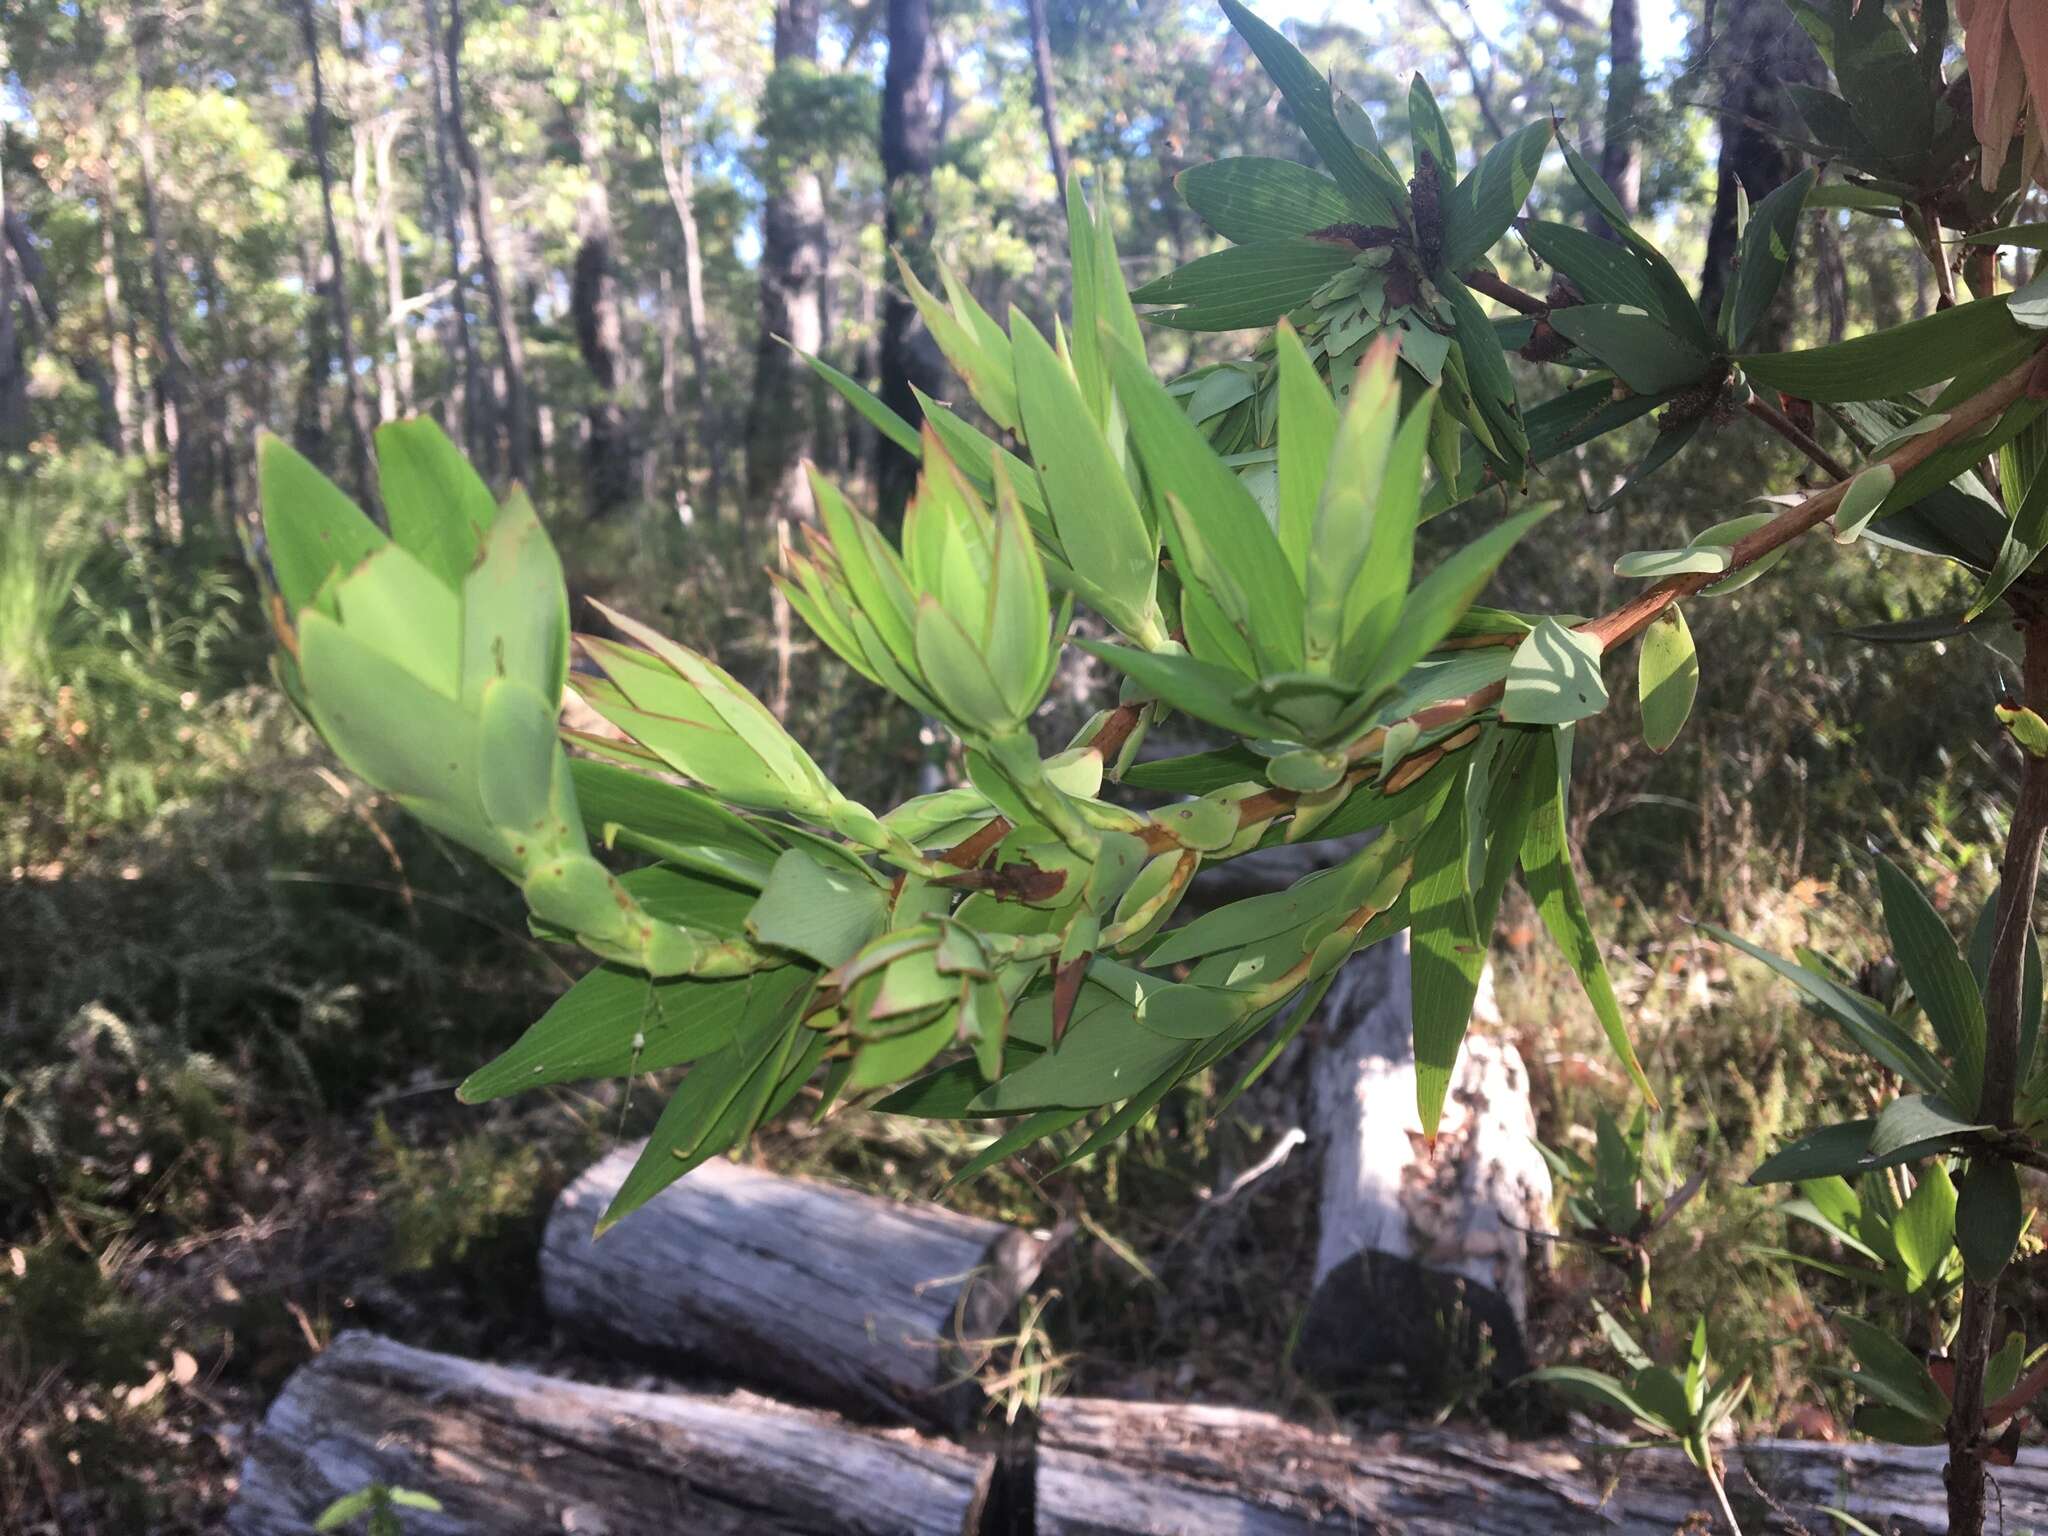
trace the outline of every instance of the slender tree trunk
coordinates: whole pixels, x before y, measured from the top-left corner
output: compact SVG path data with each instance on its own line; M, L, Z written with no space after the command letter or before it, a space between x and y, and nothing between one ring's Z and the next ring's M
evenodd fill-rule
M658 401L665 450L650 441L645 458L646 499L651 502L670 496L678 484L687 483L688 435L679 406L679 354L683 325L673 274L665 263L657 268L657 299L659 310L659 354Z
M624 318L616 269L617 251L610 201L604 178L605 146L586 100L579 111L575 128L586 177L577 220L579 239L572 279L572 315L579 349L599 392L586 412L586 460L589 509L593 516L605 516L631 503L639 487L632 404L634 364L626 344Z
M772 121L766 145L769 187L763 213L763 246L760 264L760 331L757 339L755 381L746 424L748 506L769 516L809 518L814 510L800 461L810 450L810 391L790 348L816 355L823 343L822 289L825 258L825 220L822 183L816 167L796 160L787 124ZM818 48L819 0L778 0L775 16L774 63L778 72L816 65Z
M437 0L424 0L427 46L434 115L433 152L437 206L447 243L451 286L449 314L459 368L456 379L459 408L455 414L467 452L486 476L496 476L497 459L491 423L496 411L469 324L461 211L463 196L449 161L449 109L443 67L443 37Z
M1069 162L1059 126L1053 63L1045 0L1025 0L1034 66L1034 93L1047 141L1049 160L1055 183L1056 199L1063 197L1069 178ZM1617 8L1625 4L1632 6L1635 0L1616 0Z
M402 116L394 112L379 121L374 131L373 142L377 185L376 220L379 231L385 278L387 313L386 324L390 327L395 364L396 410L388 414L410 414L414 409L416 374L410 324L405 312L406 303L403 253L397 227L397 187L393 166L396 141L405 124Z
M96 194L98 200L100 251L96 265L108 352L114 449L125 457L139 452L134 411L135 374L134 353L128 330L128 318L120 284L118 223L113 169L110 162L103 159Z
M181 529L189 527L202 497L194 447L185 419L188 369L178 337L171 296L169 268L156 195L157 167L149 100L156 72L156 19L148 18L136 28L138 84L137 145L145 235L148 243L157 354L157 389L160 405L162 443L171 457L170 499Z
M1709 316L1716 315L1731 272L1738 236L1736 225L1738 183L1753 204L1799 171L1799 157L1784 142L1798 134L1798 120L1782 88L1788 83L1824 84L1825 72L1815 47L1780 0L1721 0L1716 53L1726 61L1719 98L1720 134L1718 189L1701 280L1701 307ZM1767 333L1757 344L1768 349L1776 344Z
M2002 860L1991 957L1985 987L1986 1028L1981 1095L1974 1118L2003 1129L2012 1123L2022 1065L2019 1055L2025 997L2024 977L2040 875L2044 835L2048 833L2048 761L2022 750L2020 786ZM2001 1333L1997 1282L1965 1281L1961 1321L1950 1353L1955 1363L1953 1406L1946 1430L1950 1456L1946 1474L1951 1536L1982 1536L1987 1516L1985 1381L1988 1361ZM2008 593L2020 621L2023 646L2022 702L2038 714L2048 710L2048 595L2025 578Z
M464 116L461 65L464 27L462 0L450 0L450 16L445 35L445 73L450 136L466 178L472 224L477 246L477 264L498 338L504 382L503 411L509 473L514 481L528 483L532 477L531 418L522 339L500 275L488 184Z
M328 386L333 370L333 341L331 333L330 306L317 300L308 310L305 337L305 366L300 393L296 404L293 441L298 452L317 465L331 467ZM302 249L301 268L307 292L318 293L322 279L323 259L314 249Z
M375 271L380 264L379 235L375 203L371 188L371 145L368 137L359 131L351 134L352 163L350 183L351 233L356 266L363 271ZM377 385L377 412L379 421L393 419L399 414L397 385L393 358L378 336L383 326L373 323L365 325L365 339Z
M1633 218L1639 206L1642 163L1637 121L1643 86L1643 62L1638 0L1613 0L1610 23L1609 78L1603 120L1603 139L1599 171L1625 212ZM1605 220L1596 220L1596 225L1606 234Z
M6 200L4 167L0 167L0 451L21 451L29 445L32 429L27 382L27 360L17 317L19 294L13 253L4 233L8 209Z
M658 147L667 191L678 221L681 242L684 311L691 364L689 391L692 413L697 419L708 470L706 493L713 517L723 515L726 506L724 442L716 404L709 390L708 327L699 232L694 206L694 166L678 98L682 86L674 47L678 26L672 0L642 0L642 10L655 70L658 111Z
M311 68L312 98L308 115L310 144L320 184L325 246L321 276L332 315L336 350L341 368L344 409L350 429L350 472L358 498L368 505L376 498L370 463L370 421L356 374L346 266L333 205L333 179L329 148L329 121L313 0L299 0L301 32Z
M930 0L887 0L889 48L885 73L880 135L885 204L885 245L927 276L932 232L931 179L939 138L933 99L935 51L932 45ZM933 394L941 384L942 364L931 341L923 332L913 305L898 283L890 282L884 304L880 340L881 395L885 402L910 422L921 418L913 388ZM885 438L878 438L877 485L880 513L886 527L898 522L913 490L917 467L913 457Z

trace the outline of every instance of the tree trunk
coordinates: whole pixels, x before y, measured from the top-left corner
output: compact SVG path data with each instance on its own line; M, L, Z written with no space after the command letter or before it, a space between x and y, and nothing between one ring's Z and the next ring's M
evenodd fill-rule
M4 167L0 167L0 452L18 452L27 448L32 431L27 374L27 359L17 315L20 299L13 248L4 233L8 210L5 189Z
M327 394L333 355L329 305L316 301L311 307L306 323L304 371L295 411L293 444L299 453L315 464L331 469ZM302 247L301 268L306 292L319 293L322 257Z
M621 1239L593 1242L590 1231L642 1150L637 1144L611 1153L565 1189L548 1224L540 1263L549 1312L568 1330L619 1345L631 1358L663 1361L858 1414L962 1428L980 1399L967 1376L980 1341L1007 1331L1017 1302L1036 1277L1046 1243L1029 1233L927 1204L901 1204L860 1192L718 1160L705 1164L635 1213Z
M934 68L930 0L887 0L888 46L881 120L881 151L885 204L885 247L901 253L921 277L928 280L933 223L932 174L939 141L933 101ZM913 424L921 418L913 390L935 393L940 386L943 365L930 338L923 331L907 293L891 279L884 300L879 351L881 398ZM885 527L894 528L914 488L917 466L911 454L878 435L876 475L880 517Z
M822 288L825 272L825 209L819 169L797 154L786 124L771 118L765 144L767 194L762 217L763 246L760 262L760 323L753 390L746 423L747 498L750 511L807 520L813 515L812 497L799 461L813 455L810 375L790 349L814 356L823 346ZM819 0L777 0L773 52L775 71L794 75L817 64Z
M114 449L126 458L139 452L134 406L135 388L134 350L129 337L129 317L120 284L118 215L114 197L115 179L111 164L105 160L97 188L100 253L96 265L99 280L103 322L107 340Z
M410 415L415 407L415 366L405 286L404 259L397 226L397 187L393 165L396 141L405 123L402 115L394 111L380 118L372 129L372 148L376 183L375 220L385 280L386 315L384 325L390 327L395 397L389 416Z
M332 1500L376 1483L430 1494L442 1513L403 1516L404 1529L439 1536L538 1536L541 1532L602 1531L612 1536L822 1536L948 1536L1015 1528L984 1494L993 1471L986 1455L898 1430L882 1434L749 1396L625 1390L431 1353L365 1333L347 1333L292 1377L251 1439L227 1528L231 1536L300 1536ZM1553 1536L1562 1530L1650 1536L1710 1528L1709 1495L1699 1474L1675 1451L1590 1455L1583 1444L1451 1431L1412 1431L1355 1438L1242 1408L1058 1398L1045 1406L1035 1454L1036 1530L1043 1536ZM1938 1450L1766 1440L1728 1449L1730 1496L1748 1529L1828 1529L1827 1505L1900 1536L1943 1529ZM1998 1479L2006 1527L2019 1532L2048 1521L2048 1454L2029 1448Z
M1054 71L1045 0L1025 0L1034 68L1034 94L1047 142L1049 161L1055 184L1055 200L1063 199L1069 179L1068 157L1059 126ZM1634 0L1617 0L1617 4L1632 4Z
M658 101L658 147L666 186L680 229L687 343L691 359L689 393L708 469L707 497L713 517L722 515L726 505L724 440L716 405L710 394L707 331L708 324L699 233L694 207L694 172L690 144L676 100L681 84L674 51L678 23L671 0L642 0L643 16L653 57Z
M170 504L175 508L179 534L190 527L204 498L196 461L196 440L185 419L188 369L178 336L170 288L169 268L156 195L157 168L149 99L156 77L156 32L160 19L137 17L136 22L138 90L137 145L145 236L148 242L157 358L156 390L160 401L161 441L171 457Z
M494 477L498 467L492 423L497 410L469 326L461 210L463 194L448 158L449 106L443 67L443 37L436 0L423 0L434 117L433 149L438 206L448 250L451 287L449 310L459 368L456 385L460 405L456 417L468 455L487 477Z
M1783 88L1786 83L1825 84L1825 70L1811 41L1780 0L1722 0L1715 54L1725 62L1718 98L1720 137L1717 193L1701 280L1700 308L1710 317L1716 316L1730 276L1737 245L1737 186L1745 191L1752 205L1799 171L1799 157L1784 142L1804 132ZM1751 344L1764 351L1779 345L1769 332L1783 329L1779 319ZM1788 296L1797 290L1788 280L1780 290Z
M1315 1285L1303 1327L1300 1355L1323 1382L1349 1385L1396 1370L1425 1393L1489 1360L1498 1379L1513 1379L1530 1368L1526 1343L1528 1231L1547 1226L1552 1181L1536 1145L1528 1075L1515 1047L1499 1037L1488 983L1457 1061L1434 1152L1425 1150L1416 1107L1408 946L1404 935L1375 946L1350 960L1325 1001L1312 1077L1311 1141L1323 1159Z
M509 474L516 483L530 483L532 476L531 417L522 338L500 275L489 186L465 120L461 76L464 27L462 0L450 0L449 20L444 39L445 73L450 137L466 179L471 222L477 248L477 263L498 341L504 385L503 424Z
M324 258L320 277L332 315L335 347L340 365L344 410L350 430L350 471L358 501L371 508L377 499L370 463L370 421L355 370L355 354L348 291L348 275L333 204L333 178L329 150L329 120L313 0L299 0L300 30L310 65L312 93L308 114L309 141L320 186L324 233Z
M1600 169L1602 177L1626 213L1633 217L1638 210L1642 164L1637 122L1643 86L1643 62L1638 0L1612 0L1610 25L1609 78L1604 113ZM1606 233L1604 220L1596 220L1596 226Z
M639 488L636 412L632 408L637 372L627 340L617 269L617 245L609 195L603 172L607 160L606 147L587 100L577 113L576 132L586 178L576 217L579 243L574 262L571 308L578 348L598 390L586 413L586 484L590 515L602 518L633 503Z
M438 1516L403 1515L403 1529L441 1536L536 1536L542 1532L604 1532L611 1536L820 1536L957 1536L966 1529L981 1468L974 1457L942 1442L856 1431L830 1418L748 1398L628 1390L552 1379L527 1371L432 1354L368 1334L350 1332L292 1377L251 1442L228 1527L231 1536L301 1536L330 1502L374 1482L429 1493L444 1506Z

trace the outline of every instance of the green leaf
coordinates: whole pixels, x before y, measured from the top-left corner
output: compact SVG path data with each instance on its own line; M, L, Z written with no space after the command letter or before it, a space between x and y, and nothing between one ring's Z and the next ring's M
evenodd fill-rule
M730 1044L698 1061L668 1102L640 1156L596 1226L598 1237L702 1162L730 1148L747 1134L782 1082L784 1068L798 1035L806 1035L818 1048L827 1043L821 1033L805 1030L797 1017L811 978L804 972L801 985L776 987L765 977L752 978L754 989Z
M1907 1094L1891 1101L1880 1111L1871 1136L1867 1157L1879 1160L1900 1151L1926 1155L1967 1135L1991 1129L1988 1125L1969 1121L1939 1097Z
M464 617L460 600L420 561L397 544L386 544L328 586L326 611L339 617L351 637L423 680L444 698L463 696L461 680Z
M1912 1193L1891 1224L1892 1239L1906 1273L1908 1292L1921 1293L1939 1274L1953 1248L1957 1234L1958 1192L1938 1159L1924 1169Z
M1439 811L1416 847L1414 870L1408 889L1411 919L1412 1020L1418 1110L1424 1135L1434 1140L1451 1076L1469 1021L1486 947L1485 936L1479 933L1469 883L1467 801L1461 781L1453 779L1446 807Z
M1455 202L1447 206L1441 262L1451 270L1461 270L1485 255L1508 230L1529 195L1553 136L1553 124L1547 119L1527 124L1493 146L1459 187Z
M1403 221L1396 209L1405 209L1405 192L1389 170L1360 151L1339 123L1329 83L1286 38L1236 0L1221 0L1222 8L1237 32L1243 37L1289 105L1297 122L1360 218L1368 224L1391 226Z
M1045 499L1079 595L1124 632L1142 634L1152 607L1158 564L1157 543L1106 440L1085 406L1074 378L1029 320L1013 310L1011 317L1016 384L1032 459L1045 487Z
M871 391L820 357L808 354L800 354L816 374L825 381L888 440L914 457L922 456L922 440L917 429Z
M2011 1259L2027 1220L2016 1170L2009 1161L1975 1156L1964 1174L1954 1216L1956 1241L1971 1279L1982 1286L1993 1282Z
M793 848L779 856L768 884L748 916L747 928L759 943L793 951L829 968L843 964L884 931L888 915L888 895L880 886L843 867L827 868Z
M337 571L348 572L389 542L383 532L331 481L283 440L265 432L258 439L258 477L267 552L278 581L279 592L293 620L316 598L327 579Z
M1305 583L1319 504L1331 474L1331 452L1338 434L1339 414L1334 400L1291 326L1283 322L1274 334L1278 379L1278 430L1277 453L1279 492L1277 527L1280 543L1295 574Z
M1952 1075L1954 1100L1968 1111L1977 1105L1982 1081L1986 1026L1982 1001L1974 976L1944 924L1915 883L1886 858L1878 860L1878 875L1885 920L1897 959L1946 1054Z
M1622 305L1585 304L1551 310L1549 317L1552 328L1592 355L1637 393L1658 394L1688 386L1706 375L1712 360L1649 313Z
M1631 552L1614 561L1614 574L1625 579L1662 579L1673 575L1698 573L1711 574L1727 570L1732 560L1726 548L1689 546L1685 548Z
M1772 304L1794 251L1800 214L1818 173L1810 167L1774 190L1752 208L1740 242L1734 280L1725 298L1724 333L1728 346L1738 349L1746 344Z
M1127 786L1176 794L1202 795L1260 778L1264 760L1240 745L1203 753L1171 757L1136 763L1125 771L1120 781Z
M1341 189L1331 178L1296 161L1258 157L1237 157L1189 167L1175 177L1175 186L1189 206L1219 235L1239 245L1304 236L1337 224L1355 221L1357 215Z
M479 475L431 417L417 417L381 424L375 435L380 493L394 539L452 590L459 591L466 575L480 557L485 539L498 514L498 505Z
M1147 321L1189 330L1214 331L1266 327L1308 300L1330 279L1351 266L1358 253L1350 245L1334 241L1291 239L1230 246L1196 259L1130 293L1133 304L1174 307L1144 315Z
M754 859L771 862L780 850L776 841L704 793L613 765L578 757L569 763L579 807L587 829L602 842L607 827L616 826L675 845L701 845L745 854Z
M1568 278L1587 303L1626 306L1656 314L1664 294L1643 263L1628 247L1570 225L1532 220L1523 225L1522 234L1538 257ZM1536 436L1532 412L1531 435ZM1601 393L1612 393L1602 384Z
M1824 403L1879 400L1940 383L1970 368L1984 355L2005 346L2021 333L2001 297L1964 303L1914 321L1832 345L1793 352L1740 355L1736 360L1750 379L1801 398Z
M1623 1412L1645 1427L1676 1433L1678 1427L1666 1425L1656 1413L1632 1394L1621 1382L1603 1373L1582 1367L1557 1366L1540 1369L1526 1375L1522 1380L1556 1386L1574 1396Z
M1657 617L1644 633L1639 659L1638 680L1644 739L1652 751L1662 754L1674 743L1689 716L1697 692L1699 671L1694 642L1680 608L1674 604Z
M1849 1314L1838 1314L1834 1321L1842 1330L1863 1370L1853 1378L1855 1384L1898 1411L1938 1424L1946 1419L1951 1405L1923 1363L1905 1346L1883 1330Z
M1561 726L1600 712L1608 698L1601 671L1602 650L1598 638L1560 624L1547 616L1517 645L1507 676L1500 718L1515 724Z
M1839 544L1854 543L1891 493L1896 481L1895 471L1888 464L1877 464L1863 470L1851 480L1834 514L1834 540Z
M697 1059L728 1046L750 1003L760 990L804 985L811 974L800 967L734 980L650 979L642 972L605 964L589 972L557 1000L510 1048L471 1074L458 1088L457 1097L466 1103L480 1103L548 1084L614 1077L638 1071L656 1071Z
M1201 584L1246 633L1264 665L1272 670L1297 670L1301 662L1302 592L1268 519L1247 490L1149 370L1142 356L1122 347L1109 348L1112 374L1160 524L1167 530L1183 585ZM1182 535L1168 499L1177 500L1204 547L1196 548Z
M1510 486L1522 484L1529 445L1520 417L1513 382L1502 347L1490 320L1468 288L1448 271L1440 270L1434 277L1439 288L1451 305L1455 336L1475 402L1499 445L1498 470Z
M1503 521L1440 563L1408 593L1389 642L1375 662L1362 692L1373 698L1400 681L1454 629L1492 577L1494 571L1519 540L1555 509L1539 504Z
M1538 801L1521 848L1522 881L1548 933L1574 969L1614 1052L1645 1101L1654 1109L1658 1103L1635 1053L1583 901L1565 836L1564 804L1565 780L1561 765L1554 784Z
M1863 1171L1865 1158L1875 1121L1869 1118L1823 1127L1791 1142L1769 1157L1745 1181L1754 1186L1845 1176Z
M2024 494L2012 518L1996 561L1964 617L1973 622L1995 603L2023 573L2032 567L2044 548L2048 548L2048 473L2037 472L2025 483ZM2016 490L2009 482L2005 488L2009 497Z
M1235 702L1244 685L1241 676L1184 655L1141 651L1087 638L1078 638L1072 643L1125 672L1144 690L1187 713L1245 737L1262 738L1270 734L1271 723Z
M1642 263L1647 278L1656 291L1656 302L1643 306L1679 337L1701 352L1711 354L1715 349L1715 339L1682 279L1655 246L1637 232L1597 169L1567 141L1560 142L1569 172L1609 225Z
M320 1533L335 1531L372 1510L382 1489L380 1485L371 1485L336 1499L323 1510L313 1524L313 1530Z
M1085 1109L1119 1101L1141 1090L1188 1048L1186 1041L1159 1034L1141 1023L1133 1005L1093 982L1085 984L1064 1038L1058 1046L998 1080L972 1102L976 1111L1006 1113L1054 1108Z
M1088 1113L1087 1109L1052 1109L1030 1116L991 1142L948 1178L942 1190L950 1190L975 1178L990 1168L1032 1145L1070 1126Z
M1795 986L1848 1032L1855 1044L1878 1063L1928 1094L1941 1091L1949 1076L1939 1061L1905 1029L1860 993L1819 972L1798 965L1735 936L1727 930L1711 924L1701 924L1702 930L1761 962Z

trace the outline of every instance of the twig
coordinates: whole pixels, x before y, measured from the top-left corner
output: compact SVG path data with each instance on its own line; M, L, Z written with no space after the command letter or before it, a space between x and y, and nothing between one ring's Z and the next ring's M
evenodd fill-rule
M1752 395L1745 408L1750 414L1770 427L1834 480L1850 478L1850 470L1833 457L1821 444L1788 416L1758 396Z
M1472 290L1486 295L1524 315L1540 318L1547 316L1553 308L1549 303L1492 274L1477 270L1461 273L1461 281Z

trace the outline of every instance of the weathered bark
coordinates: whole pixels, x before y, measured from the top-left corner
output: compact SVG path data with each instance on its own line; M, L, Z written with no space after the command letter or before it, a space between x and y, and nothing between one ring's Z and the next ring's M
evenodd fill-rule
M748 508L774 516L809 520L815 508L800 461L811 454L810 376L790 348L815 356L823 345L822 289L825 272L825 212L821 176L789 129L799 126L771 118L764 146L767 195L763 208L760 268L760 326L755 355L755 377L746 426ZM776 71L794 74L817 63L820 7L817 0L778 0L775 11L773 58Z
M885 205L885 246L900 253L927 279L933 223L932 176L939 139L933 99L935 51L932 45L930 0L887 0L888 46L881 119L881 152ZM882 399L913 424L922 418L913 390L937 393L943 372L941 361L906 292L892 280L883 305L879 353ZM917 461L887 438L878 438L876 473L880 519L890 528L899 520L915 485Z
M406 1514L405 1529L433 1536L530 1536L573 1529L619 1536L948 1535L1000 1526L1003 1511L976 1507L991 1470L986 1457L904 1431L881 1433L749 1397L621 1390L455 1359L357 1332L345 1335L291 1379L252 1438L227 1528L232 1536L300 1536L329 1501L374 1482L426 1492L444 1505L440 1515ZM1049 1403L1039 1430L1035 1527L1042 1536L1361 1536L1549 1536L1572 1529L1647 1536L1708 1527L1709 1495L1698 1473L1674 1452L1597 1456L1568 1443L1444 1431L1349 1437L1244 1409L1084 1399ZM1728 1452L1731 1498L1750 1529L1828 1526L1818 1507L1830 1504L1892 1533L1942 1530L1940 1451L1763 1440ZM2020 1531L2048 1519L2048 1453L2030 1449L1998 1479L2007 1528ZM1752 1476L1778 1506L1775 1514L1749 1484Z
M112 446L124 457L140 452L135 416L135 367L129 317L120 282L118 212L115 200L115 180L111 165L105 161L95 190L98 206L100 252L96 264L111 383Z
M1612 0L1610 19L1609 76L1604 112L1600 169L1602 177L1626 213L1633 217L1638 207L1642 169L1640 144L1636 123L1643 87L1643 62L1638 0Z
M350 472L357 498L368 506L376 500L370 461L370 426L367 407L355 373L355 352L348 289L348 274L333 204L333 176L329 150L329 123L318 33L312 0L300 0L299 13L301 34L310 65L312 94L308 109L309 142L320 187L325 250L319 279L332 315L335 349L340 365L344 411L350 431Z
M1049 162L1055 182L1056 198L1064 197L1069 178L1069 164L1065 145L1059 128L1057 95L1045 0L1025 0L1034 69L1034 95L1047 141Z
M1356 1438L1311 1429L1261 1412L1199 1405L1127 1403L1085 1399L1048 1404L1039 1431L1037 1486L1041 1533L1176 1532L1196 1536L1304 1536L1311 1532L1372 1532L1408 1536L1546 1536L1576 1530L1642 1536L1711 1528L1712 1497L1699 1473L1675 1451L1595 1456L1580 1444L1457 1431L1387 1433ZM1783 1512L1814 1532L1831 1526L1817 1506L1830 1504L1890 1533L1931 1533L1943 1530L1939 1451L1764 1439L1726 1452L1730 1496L1747 1530L1788 1529L1749 1485L1752 1475ZM2030 1449L2000 1480L2007 1529L2018 1531L2048 1515L2048 1453Z
M691 360L689 392L693 414L697 418L708 470L706 493L713 517L719 516L726 506L724 436L709 386L708 326L699 231L694 208L694 171L689 141L677 100L681 85L675 54L677 23L672 0L642 0L643 14L653 58L658 110L658 148L666 186L680 231L687 342Z
M531 410L526 377L523 341L500 273L488 182L464 116L461 70L464 24L461 0L450 0L448 24L444 36L445 81L449 135L465 177L471 223L477 249L477 265L499 345L499 360L503 378L502 411L508 470L513 481L525 483L532 479Z
M448 154L449 110L443 71L443 36L436 0L423 0L434 117L433 145L436 200L447 244L451 284L449 315L459 366L456 382L459 404L456 417L468 455L486 475L495 475L497 462L492 424L496 411L469 324L461 210L463 199L457 172L451 171Z
M636 411L632 408L638 371L628 345L617 267L617 243L605 172L607 144L586 101L576 119L576 134L586 178L576 217L579 245L574 261L571 308L578 348L599 392L586 411L585 478L591 515L604 516L631 504L639 488Z
M651 1357L858 1413L957 1426L976 1404L976 1392L954 1390L974 1356L974 1343L1002 1332L1020 1295L1034 1280L1044 1244L1030 1233L929 1205L910 1205L720 1160L705 1164L634 1214L618 1238L593 1243L590 1230L640 1153L637 1146L614 1151L564 1191L547 1226L541 1261L544 1292L552 1315L568 1329L624 1346L637 1358Z
M1737 246L1737 186L1745 191L1752 205L1798 172L1801 160L1786 142L1801 136L1800 122L1783 89L1786 83L1824 84L1826 74L1814 45L1780 0L1722 0L1715 55L1725 61L1717 100L1720 134L1717 193L1700 286L1702 312L1716 316L1730 277ZM1766 351L1780 344L1768 332L1782 329L1782 323L1766 322L1766 333L1751 344ZM1783 296L1797 291L1789 280L1780 288Z
M301 1536L329 1501L374 1482L430 1493L444 1505L440 1515L405 1514L404 1529L434 1536L537 1536L541 1532L602 1531L611 1536L768 1536L838 1532L869 1536L960 1536L983 1468L974 1457L942 1442L856 1431L828 1417L748 1398L631 1391L571 1382L421 1351L369 1334L344 1335L286 1385L251 1442L228 1527L233 1536Z
M1311 1141L1323 1159L1315 1281L1299 1354L1321 1380L1350 1383L1395 1368L1423 1387L1491 1358L1497 1375L1509 1379L1526 1371L1528 1231L1546 1224L1551 1187L1548 1171L1532 1140L1536 1127L1526 1071L1515 1048L1487 1027L1499 1023L1486 986L1457 1063L1433 1154L1424 1147L1417 1111L1406 935L1375 946L1350 960L1325 1001L1312 1077Z

